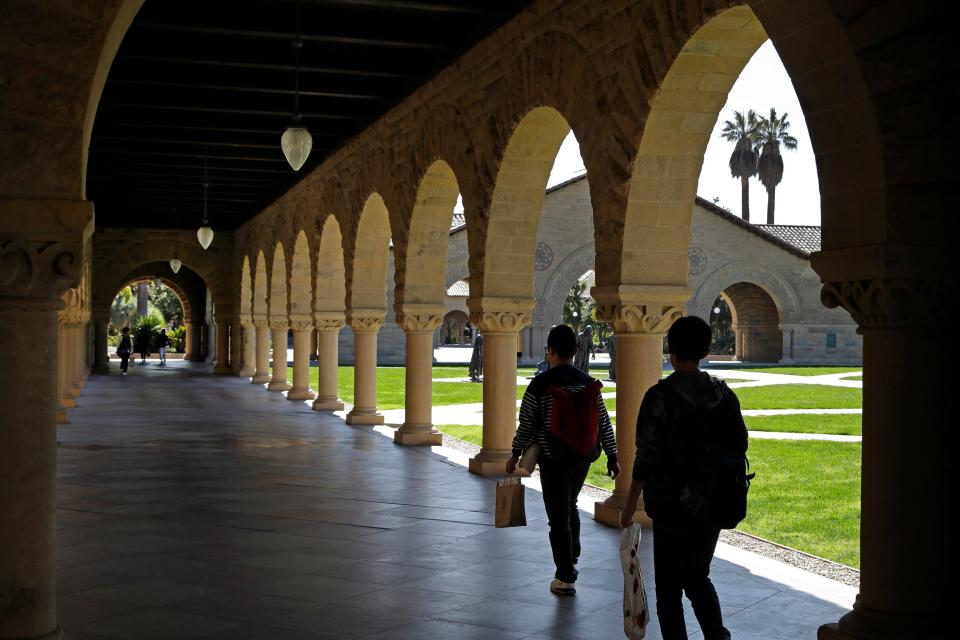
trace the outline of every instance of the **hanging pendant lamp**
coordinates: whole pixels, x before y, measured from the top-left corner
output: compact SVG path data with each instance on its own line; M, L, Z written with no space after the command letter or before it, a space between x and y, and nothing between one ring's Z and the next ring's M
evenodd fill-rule
M207 211L207 195L209 184L207 177L207 153L205 145L204 150L204 180L202 184L203 188L203 214L202 225L197 231L197 238L202 248L205 250L211 245L214 237L214 232L209 225Z
M300 125L301 115L299 109L299 68L300 50L303 44L300 37L299 3L296 8L296 36L292 44L295 51L295 83L294 110L292 116L293 124L287 127L281 138L281 147L285 157L294 171L299 171L306 161L312 149L312 136L306 128Z
M170 267L173 273L176 274L178 273L182 265L182 262L176 256L169 261Z

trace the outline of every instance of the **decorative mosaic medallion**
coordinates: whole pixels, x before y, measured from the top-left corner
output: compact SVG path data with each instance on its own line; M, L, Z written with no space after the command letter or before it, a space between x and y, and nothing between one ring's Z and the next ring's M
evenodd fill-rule
M535 261L535 268L539 271L546 270L552 264L554 256L552 249L548 244L539 241L536 246Z
M701 273L705 270L707 263L707 258L705 252L698 247L691 247L688 252L689 272L692 275L696 275Z

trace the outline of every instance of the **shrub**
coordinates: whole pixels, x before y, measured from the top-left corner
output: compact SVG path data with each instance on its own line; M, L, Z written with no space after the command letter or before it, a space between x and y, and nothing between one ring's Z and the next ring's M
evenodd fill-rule
M171 347L172 350L178 353L185 353L186 341L186 333L185 326L182 325L176 329L172 330L167 334L170 341Z

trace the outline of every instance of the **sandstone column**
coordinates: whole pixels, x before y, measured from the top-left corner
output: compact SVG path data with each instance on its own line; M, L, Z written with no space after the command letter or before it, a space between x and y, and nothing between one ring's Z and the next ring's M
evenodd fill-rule
M91 203L65 200L28 200L4 199L0 216L0 323L6 336L0 340L0 430L0 581L0 638L55 638L61 635L56 622L55 565L56 416L59 398L57 369L60 347L57 311L65 307L61 296L80 281L83 260L84 232L94 219Z
M267 388L270 391L285 391L291 388L290 384L287 380L287 337L289 326L286 320L279 321L275 320L270 322L270 328L272 332L273 362L272 377Z
M516 369L519 332L530 323L532 302L510 301L509 306L502 304L491 305L486 301L479 301L477 311L468 299L471 310L471 321L480 331L483 337L483 431L481 451L469 461L469 471L484 475L500 475L505 473L505 465L511 454L511 446L517 423L517 379Z
M662 373L664 335L675 320L682 316L685 302L689 295L685 287L648 286L648 297L629 297L616 293L604 295L604 291L593 291L599 314L614 325L617 354L616 372L617 378L617 402L616 437L618 448L618 459L622 472L615 485L614 493L606 500L595 504L595 519L611 526L619 526L620 515L629 489L636 450L635 440L636 424L641 402L646 391L661 379ZM635 520L648 526L652 523L640 507Z
M58 357L56 363L56 409L55 420L56 424L66 424L70 422L68 409L75 407L74 397L67 391L67 376L68 360L66 352L67 348L67 331L68 315L66 310L62 310L57 315L57 325L55 333Z
M99 312L92 316L92 320L94 325L94 343L95 341L93 373L104 374L109 373L108 334L108 326L110 319L109 313Z
M243 332L241 326L241 318L235 317L230 320L230 362L232 374L239 376L243 366L244 345L243 340Z
M71 372L73 367L73 322L72 311L68 309L60 317L59 338L58 378L61 397L61 407L65 409L76 407L75 395L73 389Z
M271 378L269 358L270 343L269 345L270 335L269 322L264 318L255 318L254 323L256 330L256 342L255 346L256 360L256 368L255 373L252 379L252 383L257 384L261 384L269 382Z
M312 400L316 394L309 388L310 354L310 344L313 331L313 321L309 318L296 318L291 321L294 336L294 358L293 385L287 394L287 399L293 401Z
M432 427L432 374L434 334L442 322L442 308L432 313L403 314L399 321L406 334L405 407L405 421L394 437L395 443L403 445L442 445L442 434Z
M229 361L230 356L229 343L229 321L224 318L218 322L215 318L214 325L215 329L216 351L216 363L214 369L214 373L220 375L224 375L232 373Z
M911 248L886 247L882 258L873 249L825 251L815 255L814 266L825 282L821 298L827 307L841 306L850 312L863 336L863 423L860 538L861 556L860 591L852 611L841 618L839 622L821 627L817 636L822 640L885 639L902 638L929 639L946 637L952 599L954 537L956 528L955 403L952 364L944 349L944 337L952 334L954 321L952 309L958 293L958 283L946 253L924 253ZM842 278L856 269L856 279ZM869 278L869 270L881 272Z
M324 314L317 312L315 316L315 325L317 330L318 354L318 394L311 408L318 411L339 411L344 409L344 405L338 396L338 341L340 331L344 324L343 314Z
M371 425L383 424L384 416L377 411L376 402L377 335L384 320L384 315L381 311L378 315L350 315L349 320L355 339L354 390L354 406L346 418L347 424Z
M794 362L793 353L793 345L794 325L781 325L780 328L782 336L782 354L780 364L791 364Z
M184 361L194 361L196 357L197 351L194 345L194 326L192 322L184 322L184 330L185 328L184 338L185 344Z
M251 377L255 375L256 371L256 329L250 320L241 319L242 345L242 366L239 372L240 377Z

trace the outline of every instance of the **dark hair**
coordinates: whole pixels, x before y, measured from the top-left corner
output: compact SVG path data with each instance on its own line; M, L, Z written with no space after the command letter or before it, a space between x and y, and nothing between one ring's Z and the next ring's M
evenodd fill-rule
M699 361L709 353L712 337L710 326L701 318L694 316L684 316L675 321L668 331L667 336L669 351L680 360L687 361Z
M557 325L550 330L547 340L547 347L553 350L560 358L567 359L572 358L576 352L577 346L577 341L576 336L572 328L566 325Z
M130 330L129 327L125 327L122 329L122 333L129 333Z

